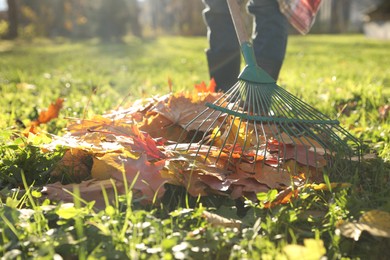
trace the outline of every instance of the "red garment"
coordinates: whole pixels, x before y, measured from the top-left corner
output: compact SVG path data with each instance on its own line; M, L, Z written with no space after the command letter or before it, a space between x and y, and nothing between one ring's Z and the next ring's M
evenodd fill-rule
M292 26L296 29L302 34L308 33L312 26L315 20L316 15L319 9L322 0L278 0L280 11L285 15Z

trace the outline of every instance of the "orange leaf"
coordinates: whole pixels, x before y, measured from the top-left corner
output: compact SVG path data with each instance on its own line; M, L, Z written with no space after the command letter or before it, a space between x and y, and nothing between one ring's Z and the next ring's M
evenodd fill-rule
M216 89L217 84L216 83L215 79L213 78L212 78L209 83L208 90L209 92L214 93Z
M202 93L206 92L215 93L216 87L216 83L213 77L210 81L208 87L203 80L200 84L195 84L195 88L198 93Z
M36 120L32 122L32 124L37 126L41 124L46 123L52 120L53 119L58 117L60 109L61 109L64 101L64 99L60 98L58 98L55 103L50 104L47 110L45 110L41 111L37 119Z
M289 203L292 199L297 198L299 191L298 189L294 189L294 190L290 187L286 189L279 192L275 199L276 200L274 200L270 202L266 202L264 205L265 208L269 208L277 206L275 205L285 204Z
M160 159L165 158L165 156L157 146L157 142L152 138L151 138L149 134L141 132L136 125L133 125L133 129L135 136L133 139L134 143L134 145L132 145L132 150L136 152L146 153L147 156L154 159Z

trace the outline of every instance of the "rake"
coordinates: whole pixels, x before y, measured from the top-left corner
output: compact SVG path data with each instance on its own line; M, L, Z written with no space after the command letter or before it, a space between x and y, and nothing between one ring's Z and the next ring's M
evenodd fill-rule
M252 46L248 39L240 14L239 6L236 0L227 0L238 38L246 65L238 78L238 82L213 103L206 103L207 108L198 114L184 127L183 136L191 133L188 143L176 145L175 150L185 152L194 156L197 160L235 171L239 163L244 162L253 168L247 172L255 172L258 167L270 166L285 171L296 174L304 172L309 173L313 176L321 176L324 171L328 172L346 173L351 171L350 165L351 161L360 161L361 154L359 141L341 127L339 121L331 119L276 84L275 80L257 65Z

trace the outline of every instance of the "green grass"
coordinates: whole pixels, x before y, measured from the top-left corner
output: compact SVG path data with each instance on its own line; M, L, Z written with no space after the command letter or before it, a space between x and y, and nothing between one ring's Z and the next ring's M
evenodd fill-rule
M161 204L145 207L132 200L131 190L124 196L118 196L116 203L101 211L94 209L92 203L75 200L74 205L59 204L39 199L40 195L34 188L49 182L48 171L62 155L62 151L46 154L40 152L38 145L49 140L37 139L27 140L18 133L36 117L40 109L46 107L58 97L66 98L60 118L43 127L50 132L61 135L66 122L65 117L87 117L112 109L140 98L169 92L168 78L172 78L174 91L191 89L195 83L209 80L204 50L208 46L205 38L166 37L148 40L129 39L125 44L103 44L93 41L78 42L37 40L32 43L0 41L0 254L8 258L52 258L57 254L65 258L100 258L211 259L251 259L270 258L287 259L286 244L303 244L305 239L324 243L324 248L329 259L351 258L370 259L384 259L390 243L390 239L372 236L364 232L359 242L338 235L336 230L341 221L357 221L363 212L378 209L390 212L390 130L389 117L383 119L377 110L390 102L390 57L388 53L390 42L370 40L358 35L338 36L311 35L303 37L290 37L286 58L279 81L280 85L333 118L338 118L343 126L363 141L365 152L378 153L379 159L363 161L360 173L351 172L348 178L351 188L336 188L331 191L316 191L307 187L291 204L265 209L263 204L248 203L246 217L237 217L235 201L216 196L198 199L190 197L182 190L170 186ZM243 223L241 228L213 227L201 216L204 210L212 211L222 216L240 219ZM322 247L314 248L306 247L306 256L321 251ZM267 194L259 194L259 198L273 198L274 190ZM15 193L11 188L23 188ZM331 181L339 181L331 176ZM302 257L295 254L292 258Z

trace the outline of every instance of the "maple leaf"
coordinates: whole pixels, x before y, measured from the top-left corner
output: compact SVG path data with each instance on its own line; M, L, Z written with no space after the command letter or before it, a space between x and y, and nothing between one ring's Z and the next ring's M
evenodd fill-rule
M301 145L314 148L317 150L324 150L322 145L312 138L308 137L304 135L300 136L291 136L283 132L280 136L280 142L287 145L287 144L294 145Z
M157 113L162 115L172 122L172 124L176 124L184 128L188 131L195 130L206 131L211 125L215 118L219 118L222 116L218 113L211 114L207 113L201 113L207 108L205 104L214 102L219 95L214 95L208 94L204 96L203 95L201 100L196 101L189 97L186 97L182 95L175 96L171 96L168 101L164 100L158 102L148 111ZM190 121L192 123L189 125Z
M274 200L265 202L264 205L265 208L271 208L281 204L286 204L291 202L291 200L298 197L299 190L296 188L293 189L291 186L279 192Z
M66 179L70 179L74 182L80 182L86 179L90 176L91 162L92 164L91 157L88 153L82 150L78 149L68 149L65 153L59 162L55 165L53 169L49 174L57 179L63 179L66 175Z
M210 193L215 193L227 191L231 183L231 182L225 179L229 172L225 170L198 161L190 155L181 155L178 157L173 157L166 160L165 166L161 173L171 184L178 185L185 187L190 195L195 196L204 196Z
M323 156L310 149L306 146L302 145L281 145L281 157L285 160L293 159L302 164L308 166L319 168L325 167L327 164L327 162Z
M125 193L125 187L123 182L112 180L95 180L93 179L91 180L84 181L79 184L70 184L64 185L59 182L54 183L45 185L42 189L41 193L47 198L51 201L74 202L74 196L73 194L76 187L79 192L81 198L86 201L95 201L94 207L98 209L105 209L107 205L106 204L104 199L106 194L109 202L114 203L116 198L116 194L120 195ZM105 191L105 195L103 193L103 188Z
M156 114L148 117L145 117L143 121L139 126L139 130L146 132L155 138L158 137L162 137L172 141L181 142L186 139L187 134L183 133L184 129L179 125L175 124L164 116L160 114Z
M147 202L153 202L154 198L161 198L165 190L164 185L167 181L160 173L165 164L165 160L156 161L152 163L147 160L146 154L141 154L138 159L127 157L125 155L116 153L107 153L100 156L95 156L93 159L93 164L91 172L92 177L99 180L104 179L112 178L119 181L123 181L123 173L125 174L126 180L129 184L134 183L133 189L142 193L142 197L141 199Z
M133 121L124 119L120 120L115 120L102 116L95 116L91 119L81 119L73 120L68 124L67 129L73 136L80 135L84 135L88 133L94 132L98 132L107 134L131 136L133 134L133 130L132 125L134 125Z
M259 161L254 164L245 162L242 162L236 165L236 173L229 176L229 179L233 178L237 179L246 178L251 178L255 180L259 183L267 185L271 189L275 188L279 189L281 188L290 186L292 182L292 178L290 174L285 170L281 168L275 168L267 165Z
M147 156L154 159L160 159L165 158L165 156L157 146L157 142L146 133L142 133L136 125L133 125L133 131L135 135L133 138L134 145L133 143L132 148L133 151L146 153Z
M43 146L44 149L50 151L54 151L56 147L60 146L61 147L77 149L83 150L92 154L94 153L119 152L125 150L127 144L132 143L132 139L128 137L109 135L97 132L93 132L78 136L74 136L68 133L61 137L57 136L53 136L53 141L49 144Z
M203 80L200 84L195 84L195 86L194 86L197 92L200 93L209 92L214 93L216 89L216 85L217 86L215 81L213 77L210 81L208 87Z
M47 123L53 119L57 118L61 109L63 105L64 99L60 98L56 98L58 99L55 102L55 103L50 104L48 108L46 110L42 110L36 120L32 121L32 125L37 126L41 124Z
M253 132L247 128L248 124L243 120L239 118L235 117L228 117L225 128L218 127L214 129L211 137L214 141L214 145L221 147L225 144L226 145L233 145L234 143L239 146L247 148L252 143L254 138L253 136Z

